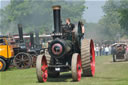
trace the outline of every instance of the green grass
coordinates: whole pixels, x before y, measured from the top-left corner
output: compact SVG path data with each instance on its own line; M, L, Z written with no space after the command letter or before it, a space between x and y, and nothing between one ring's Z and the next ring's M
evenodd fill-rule
M9 70L5 72L1 72L0 75L0 85L128 85L128 62L119 62L113 63L112 61L112 57L110 56L103 56L99 57L100 56L96 57L96 72L94 77L82 77L82 78L80 82L72 82L72 79L71 72L60 74L62 75L58 78L49 78L47 82L45 83L38 83L37 80L36 76L36 72L35 68L27 69L23 70L19 69L12 68L14 69L9 69Z

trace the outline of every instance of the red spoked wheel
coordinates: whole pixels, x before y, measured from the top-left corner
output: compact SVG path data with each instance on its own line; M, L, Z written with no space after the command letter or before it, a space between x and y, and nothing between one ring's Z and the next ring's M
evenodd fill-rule
M81 62L81 58L79 54L78 53L74 53L72 57L72 68L71 66L72 70L72 77L74 81L80 81L81 79L82 67Z
M36 69L37 77L39 82L46 82L48 77L48 67L46 57L43 55L39 55L37 58L36 65Z

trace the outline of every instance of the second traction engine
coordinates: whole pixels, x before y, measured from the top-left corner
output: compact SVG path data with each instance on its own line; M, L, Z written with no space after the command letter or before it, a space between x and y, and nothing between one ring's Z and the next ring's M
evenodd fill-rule
M50 41L48 45L48 49L46 49L44 54L43 55L39 55L36 62L36 67L37 77L39 82L46 82L48 77L58 77L60 74L60 72L72 71L72 77L74 81L80 81L81 77L82 69L85 76L94 76L95 72L95 56L94 49L93 40L91 40L83 39L81 42L82 35L81 37L82 33L81 29L82 29L80 22L78 23L78 27L75 27L75 31L69 31L67 27L68 26L62 25L61 20L61 6L53 6L53 13L54 27L54 31L51 35L53 39L53 40Z

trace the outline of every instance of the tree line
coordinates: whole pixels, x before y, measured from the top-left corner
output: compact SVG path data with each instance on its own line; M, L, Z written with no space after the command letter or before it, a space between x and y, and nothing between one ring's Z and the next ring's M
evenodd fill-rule
M108 0L102 8L105 14L99 21L97 24L92 23L88 23L87 26L87 32L88 34L92 32L93 35L89 34L91 35L86 35L88 36L96 39L97 40L112 40L117 41L119 38L128 39L128 0Z
M12 33L16 33L17 31L17 24L22 24L24 29L24 32L28 32L38 30L42 33L51 32L53 29L53 23L52 6L55 5L61 5L62 7L61 13L62 21L64 22L66 18L71 18L72 22L77 23L79 20L83 20L82 17L84 11L86 7L85 6L85 1L83 0L76 1L60 0L11 0L9 4L4 8L0 10L1 20L0 27L0 31L1 29L2 34Z

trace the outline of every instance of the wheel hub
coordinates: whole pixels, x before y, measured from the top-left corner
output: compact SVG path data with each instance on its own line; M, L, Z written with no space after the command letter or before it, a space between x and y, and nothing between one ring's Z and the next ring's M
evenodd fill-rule
M81 73L82 71L81 66L82 68L81 64L81 60L80 56L78 56L77 65L77 71L78 81L82 80L81 79Z
M46 73L47 72L43 73L42 77L43 75L43 80L46 81L48 76L48 74Z
M2 61L1 63L0 61L0 69L2 69L3 65Z
M46 82L48 77L48 75L47 68L48 68L45 56L44 55L42 62L42 68L41 66L42 73L42 78L43 82Z
M78 67L79 71L81 68L80 64Z

